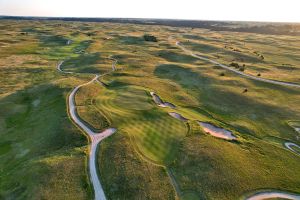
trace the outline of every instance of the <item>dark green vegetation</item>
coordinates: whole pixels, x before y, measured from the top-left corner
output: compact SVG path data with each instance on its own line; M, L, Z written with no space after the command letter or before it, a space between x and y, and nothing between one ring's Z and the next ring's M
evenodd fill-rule
M176 186L181 199L237 199L248 193L265 188L300 193L300 157L284 148L283 142L288 141L300 144L297 138L298 134L293 127L299 125L297 121L300 117L300 93L298 89L280 86L249 80L206 62L195 59L175 46L176 39L196 53L226 64L235 63L233 67L242 68L245 72L263 77L299 83L299 36L272 36L246 33L216 32L203 29L178 28L148 25L70 22L0 21L10 25L0 31L0 106L0 160L0 198L10 199L34 197L36 199L80 199L93 198L88 179L86 166L87 140L68 118L66 106L66 98L72 87L93 79L91 73L103 74L111 71L112 57L118 59L117 71L98 78L104 84L94 83L80 88L76 96L77 111L80 118L94 130L100 131L108 127L114 127L118 129L116 133L102 142L99 148L98 165L102 184L108 199L174 199ZM209 122L232 131L238 137L238 141L229 142L206 134L197 123L198 120ZM165 101L176 105L176 110L159 107L154 103L150 95L152 90ZM57 73L56 64L65 59L62 69L79 73L67 75ZM167 112L175 112L190 120L185 123L169 116ZM144 41L144 34L156 36L157 42ZM68 45L68 40L73 41Z
M156 42L157 42L157 38L155 36L146 34L143 36L145 41Z

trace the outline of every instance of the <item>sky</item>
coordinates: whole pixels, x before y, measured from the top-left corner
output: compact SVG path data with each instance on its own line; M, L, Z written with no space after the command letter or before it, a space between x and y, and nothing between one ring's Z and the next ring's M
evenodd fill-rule
M300 0L146 0L60 0L0 0L0 15L23 16L37 16L60 17L98 17L131 18L155 18L178 19L218 20L249 21L262 21L285 22L300 22Z

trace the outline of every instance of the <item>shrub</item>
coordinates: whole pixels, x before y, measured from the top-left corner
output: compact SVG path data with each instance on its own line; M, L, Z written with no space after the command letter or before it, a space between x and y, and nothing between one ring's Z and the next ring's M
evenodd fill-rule
M143 36L145 41L156 42L157 42L157 38L155 36L146 34Z
M239 64L234 62L232 62L232 64L231 62L229 66L237 68L239 68Z

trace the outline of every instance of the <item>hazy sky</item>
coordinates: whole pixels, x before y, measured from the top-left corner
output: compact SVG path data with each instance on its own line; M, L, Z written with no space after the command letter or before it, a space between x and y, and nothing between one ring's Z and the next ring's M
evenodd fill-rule
M139 18L164 18L187 19L222 20L262 21L279 21L300 22L300 0L146 0L70 0L0 0L0 15L37 16L53 16L76 17L116 17Z

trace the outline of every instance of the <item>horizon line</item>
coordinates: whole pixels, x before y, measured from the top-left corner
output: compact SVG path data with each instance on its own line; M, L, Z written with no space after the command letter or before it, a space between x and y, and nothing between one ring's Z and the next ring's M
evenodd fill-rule
M293 24L300 24L300 22L286 21L264 21L244 20L220 20L214 19L216 20L208 19L192 19L172 18L153 18L133 17L89 17L85 16L79 17L80 16L75 17L69 16L40 16L20 15L1 15L0 13L0 17L12 17L31 18L48 18L59 19L63 18L70 19L118 19L137 20L164 20L183 21L201 21L220 22L233 22L256 23L266 23Z

